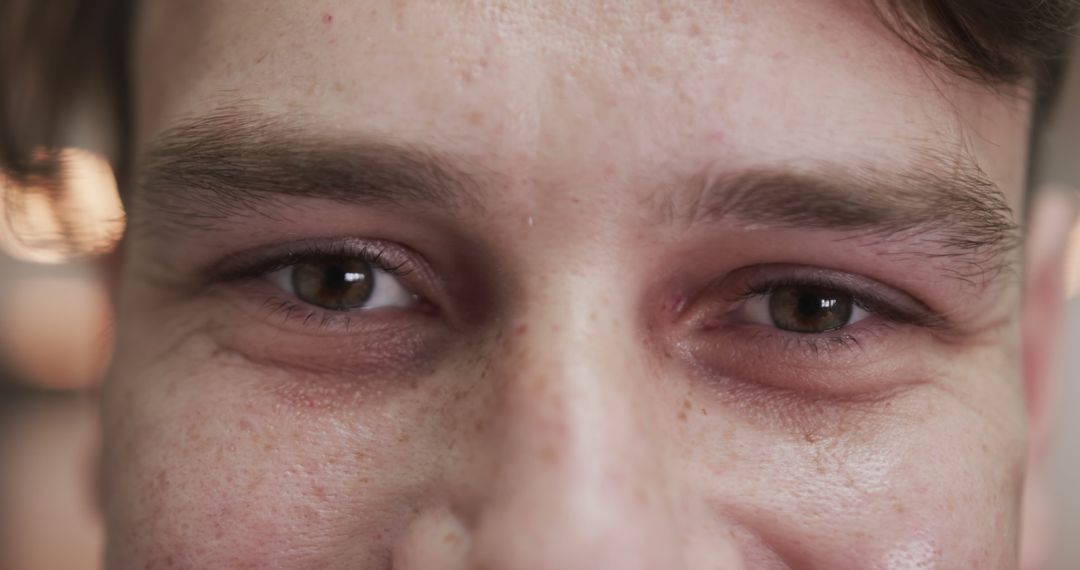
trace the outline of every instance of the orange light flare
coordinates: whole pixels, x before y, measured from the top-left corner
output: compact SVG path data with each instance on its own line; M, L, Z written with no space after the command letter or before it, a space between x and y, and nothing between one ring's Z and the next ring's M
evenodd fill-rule
M125 217L112 170L105 157L80 149L64 149L58 153L59 184L51 187L33 180L18 188L12 181L0 179L0 190L4 198L0 202L0 248L14 259L39 263L58 263L81 257L98 255L110 251L120 239L124 229Z
M14 375L14 379L38 388L60 390L81 389L94 386L101 379L111 351L111 309L102 277L92 260L113 250L123 233L125 219L111 167L103 157L83 150L66 149L57 154L59 170L56 183L50 185L32 178L22 185L0 178L0 368Z

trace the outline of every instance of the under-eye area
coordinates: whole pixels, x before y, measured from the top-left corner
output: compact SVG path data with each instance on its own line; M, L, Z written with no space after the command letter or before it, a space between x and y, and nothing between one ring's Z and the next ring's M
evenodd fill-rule
M680 318L676 343L681 353L705 376L785 389L819 398L845 398L868 397L888 393L900 386L922 383L929 372L927 364L934 361L939 335L953 326L949 318L906 292L876 280L846 272L798 265L770 264L743 268L727 273L688 300Z

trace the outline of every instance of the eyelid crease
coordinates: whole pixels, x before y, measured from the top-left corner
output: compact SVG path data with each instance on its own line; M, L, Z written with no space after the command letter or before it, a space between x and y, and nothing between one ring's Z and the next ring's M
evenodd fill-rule
M259 278L309 259L341 257L361 259L394 276L403 277L412 273L416 268L403 252L396 251L388 244L375 241L350 239L346 240L310 240L292 243L256 253L246 252L229 256L215 263L204 273L210 282L232 282Z

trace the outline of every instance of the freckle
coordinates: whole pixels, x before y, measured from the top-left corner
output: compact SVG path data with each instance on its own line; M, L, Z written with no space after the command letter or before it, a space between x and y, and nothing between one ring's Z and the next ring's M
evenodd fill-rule
M635 497L639 505L646 505L648 502L648 496L644 489L638 488L636 491Z
M701 408L701 413L703 416L707 416L708 414L707 410L705 408Z
M678 413L678 419L683 422L687 421L688 417L685 411L681 409Z
M365 453L362 451L356 451L353 455L354 459L357 461L363 461L366 457Z
M342 82L339 81L335 82L334 87L333 87L336 92L343 92L344 90L344 86Z
M551 464L556 464L559 460L559 454L557 450L554 446L550 445L546 445L541 451L541 459L546 463Z
M487 429L487 423L482 419L477 419L474 423L473 427L476 432L481 432Z
M411 437L408 433L403 433L398 436L398 442L401 443L407 443L411 441Z
M803 433L803 439L808 443L812 444L820 441L820 437L816 434L808 431Z
M479 112L471 112L466 115L466 119L467 123L473 126L479 126L483 121L483 114Z
M462 538L458 534L454 533L449 533L444 536L444 542L451 544L456 544L460 542Z
M692 403L689 399L685 399L683 403L683 408L684 410L688 410L692 408Z

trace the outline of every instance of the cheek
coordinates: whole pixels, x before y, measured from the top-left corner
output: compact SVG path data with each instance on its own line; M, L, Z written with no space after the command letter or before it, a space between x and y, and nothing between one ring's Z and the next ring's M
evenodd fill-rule
M964 404L933 389L909 393L883 411L859 414L860 422L848 417L850 428L814 438L760 431L737 435L724 449L701 458L702 491L716 510L731 515L740 526L750 529L790 566L840 569L972 568L993 567L1016 556L1018 510L1024 453L1019 406L1010 406L1011 421L998 416L991 421Z
M170 353L168 358L150 366L127 370L121 358L111 376L106 396L107 482L111 561L145 561L155 568L172 562L182 567L323 567L344 560L367 560L371 566L382 564L380 543L390 539L396 519L407 511L410 490L418 487L419 472L386 471L386 465L406 466L416 444L407 434L407 413L393 413L384 400L350 401L349 407L334 411L297 408L274 387L279 381L231 352L222 351L209 341L193 339Z

